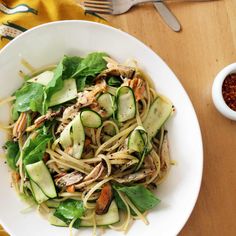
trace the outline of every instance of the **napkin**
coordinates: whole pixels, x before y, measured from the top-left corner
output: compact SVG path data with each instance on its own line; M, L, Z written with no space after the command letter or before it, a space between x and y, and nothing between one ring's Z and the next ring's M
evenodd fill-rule
M8 0L2 1L0 0L0 49L2 48L9 42L22 33L31 28L38 25L49 22L61 20L83 20L94 21L107 24L106 20L92 12L85 11L75 0ZM7 236L7 234L0 225L0 236Z
M0 38L1 36L0 45L0 49L13 39L23 32L33 27L44 23L61 20L83 20L94 21L102 23L107 23L106 20L92 12L85 11L75 0L8 0L2 1L0 0Z

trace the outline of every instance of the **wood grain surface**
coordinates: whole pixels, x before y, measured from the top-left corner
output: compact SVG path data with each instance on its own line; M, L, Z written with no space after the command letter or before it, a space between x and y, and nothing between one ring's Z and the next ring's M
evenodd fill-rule
M195 108L200 124L203 138L204 150L204 171L201 190L196 206L189 220L179 235L184 236L236 236L236 230L236 123L225 118L217 112L212 102L211 93L211 88L215 75L225 66L236 61L236 0L222 0L215 2L189 3L169 3L168 6L181 22L183 30L179 33L172 32L164 23L154 8L152 4L148 4L135 7L129 12L120 16L111 16L107 17L113 26L120 28L141 40L155 51L158 55L162 57L175 73L183 85L190 97Z
M158 55L162 57L175 73L187 91L194 105L200 124L202 132L204 147L204 171L202 185L199 197L193 213L185 226L182 230L179 235L184 236L236 236L236 230L236 123L225 118L218 113L212 103L211 92L212 83L215 76L224 66L236 61L236 0L222 0L215 2L189 3L167 3L170 8L180 21L183 29L180 33L176 33L170 30L164 23L154 8L152 4L147 4L135 7L127 13L120 16L104 16L110 21L112 25L125 31L138 38L154 50Z

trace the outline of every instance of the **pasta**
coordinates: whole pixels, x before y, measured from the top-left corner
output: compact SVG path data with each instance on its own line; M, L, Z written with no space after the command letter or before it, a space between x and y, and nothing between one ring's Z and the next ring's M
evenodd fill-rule
M57 66L49 66L36 71L28 63L24 61L31 72L23 86L13 96L0 101L0 105L11 102L13 124L0 126L2 130L11 132L11 137L6 144L6 157L15 177L13 181L20 193L31 198L52 224L59 226L68 226L71 232L72 227L91 226L95 236L96 226L105 225L114 230L126 231L133 220L140 219L147 225L146 213L160 202L151 190L165 179L170 169L171 162L168 149L167 132L164 125L173 111L173 107L170 101L157 93L147 76L137 67L119 64L104 53L95 52L90 54L85 58L65 56ZM119 217L124 213L124 221Z

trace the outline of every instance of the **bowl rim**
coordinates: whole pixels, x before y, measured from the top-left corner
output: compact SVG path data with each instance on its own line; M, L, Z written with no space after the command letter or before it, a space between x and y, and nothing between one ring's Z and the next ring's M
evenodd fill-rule
M236 63L232 63L223 68L216 76L213 83L212 90L212 96L213 102L218 111L224 116L232 120L236 120L236 111L232 110L226 103L223 97L222 90L222 86L224 81L228 75L234 72L235 74L236 72Z
M170 72L174 75L179 86L184 90L187 97L190 103L193 112L196 119L196 123L199 134L200 142L199 152L201 159L199 163L199 180L195 190L196 194L191 207L184 217L185 218L179 226L177 231L176 234L179 234L180 232L186 224L190 217L197 202L199 195L203 178L204 157L203 146L202 134L197 114L196 113L195 109L191 100L187 92L182 84L178 78L163 58L162 58L154 51L142 41L134 36L120 29L114 27L110 25L103 24L98 22L89 21L85 20L62 20L58 21L55 21L42 24L34 27L24 32L10 42L0 50L0 54L13 44L21 37L24 37L25 34L28 34L40 28L47 27L48 25L67 24L71 22L78 22L94 25L99 25L105 28L114 30L128 37L133 40L137 40L140 44L152 54L158 57L168 68ZM0 218L0 222L0 223L4 223L1 220ZM5 229L8 230L8 228Z

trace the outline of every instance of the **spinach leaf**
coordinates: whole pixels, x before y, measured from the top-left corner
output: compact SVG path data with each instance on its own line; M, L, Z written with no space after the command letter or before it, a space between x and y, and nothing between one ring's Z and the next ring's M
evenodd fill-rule
M121 79L119 77L115 77L113 76L109 78L108 81L108 85L111 86L116 87L120 87L122 83Z
M17 121L20 115L20 113L18 112L16 107L15 104L13 104L11 114L12 112L12 117L13 121Z
M79 77L76 79L76 83L78 92L82 92L84 90L86 83L86 77Z
M60 203L61 204L57 207L55 212L54 215L55 216L63 221L67 224L69 224L73 219L77 218L77 219L73 225L73 227L78 228L79 228L80 224L80 222L79 217L80 219L82 215L83 217L84 211L83 202L81 201L70 199L68 199L64 201Z
M120 191L126 194L126 195L130 200L137 208L142 213L154 207L160 203L160 201L152 192L147 189L142 185L140 184L136 184L138 185L128 186L130 187L124 186L113 186L115 189ZM118 206L120 205L121 209L124 209L121 207L125 207L122 204L117 202Z
M18 159L20 154L19 150L19 146L18 142L11 141L7 141L5 145L6 150L6 154L7 162L8 165L11 169L16 170L17 168L16 163Z
M63 80L71 78L72 76L76 71L80 63L83 59L81 57L73 56L75 57L64 56L63 63L63 71L62 78Z
M44 97L44 90L42 85L41 84L33 83L29 83L31 84L26 84L20 89L15 93L16 99L15 103L14 104L14 114L16 114L16 112L25 112L31 110L35 112L38 112L42 114L42 104Z
M107 54L102 52L96 52L94 53L88 54L88 56L83 59L80 63L76 71L72 77L75 78L79 78L84 77L86 78L90 76L94 77L95 76L99 73L106 68L107 62L102 58L108 55Z
M124 210L126 210L126 207L123 201L120 197L118 193L116 192L118 191L113 191L115 200L116 203L118 208Z
M49 101L52 95L56 92L63 88L63 84L64 84L62 79L63 67L63 61L62 59L54 71L54 75L53 78L46 87L45 90L45 91L47 95L47 101Z
M23 161L25 165L30 164L32 164L41 160L42 160L44 154L46 149L47 144L51 139L52 137L43 133L39 133L34 139L29 139L29 141L27 141L26 145L23 150Z

